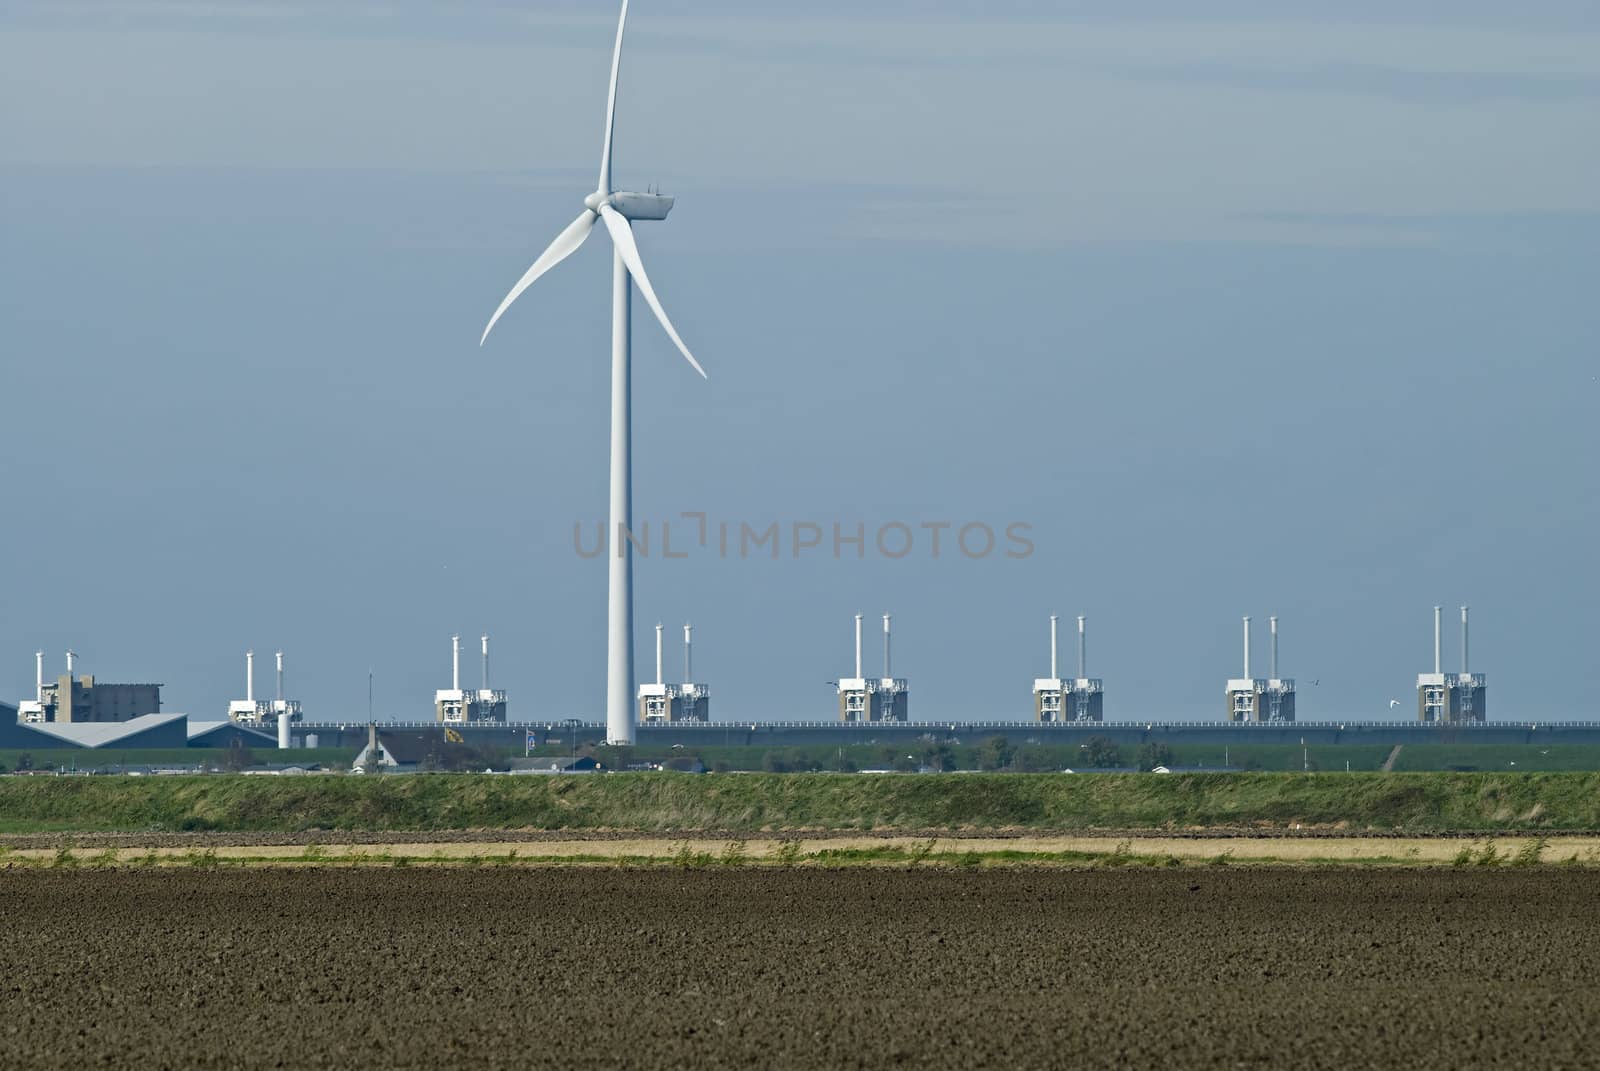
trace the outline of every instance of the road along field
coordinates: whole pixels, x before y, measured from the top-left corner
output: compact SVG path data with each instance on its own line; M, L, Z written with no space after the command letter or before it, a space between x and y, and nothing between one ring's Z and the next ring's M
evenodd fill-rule
M49 868L278 866L533 865L614 865L699 867L719 865L978 865L1159 866L1204 864L1437 866L1441 864L1487 866L1556 863L1600 868L1600 836L1419 837L1325 836L1169 836L1137 834L1116 837L1019 833L1007 836L824 835L765 837L644 836L621 834L604 837L502 834L493 839L369 835L358 841L333 837L302 839L225 834L111 835L40 835L0 838L0 864Z
M1233 867L1165 869L753 868L0 870L5 940L0 942L0 1066L426 1067L623 1066L943 1067L1252 1065L1320 1068L1593 1065L1586 1020L1600 977L1600 930L1590 922L1600 877L1587 868L1326 870Z

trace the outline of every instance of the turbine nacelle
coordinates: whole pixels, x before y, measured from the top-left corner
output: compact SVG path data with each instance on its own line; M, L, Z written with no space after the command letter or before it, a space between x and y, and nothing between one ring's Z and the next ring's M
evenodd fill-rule
M706 374L676 331L655 293L632 235L631 220L657 221L666 219L675 199L653 193L615 192L612 183L612 152L621 54L629 0L623 0L613 55L601 163L596 189L584 199L585 209L551 243L505 297L487 324L480 339L480 346L508 307L534 282L581 247L597 223L602 223L627 274L623 286L630 278L677 349L700 376Z
M625 192L617 192L606 194L597 191L585 198L584 204L590 211L598 213L601 205L609 205L625 218L631 221L664 221L676 201L673 197L656 194Z

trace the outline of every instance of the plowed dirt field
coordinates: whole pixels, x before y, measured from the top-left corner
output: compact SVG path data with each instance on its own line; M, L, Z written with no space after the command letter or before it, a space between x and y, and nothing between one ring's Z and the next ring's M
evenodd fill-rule
M0 1067L518 1067L529 1066L948 1067L1087 1066L1460 1067L1600 1064L1585 1027L1600 984L1600 928L1594 924L1600 875L1590 869L1253 869L1226 867L1149 870L715 868L702 870L563 868L449 869L9 870L0 874Z

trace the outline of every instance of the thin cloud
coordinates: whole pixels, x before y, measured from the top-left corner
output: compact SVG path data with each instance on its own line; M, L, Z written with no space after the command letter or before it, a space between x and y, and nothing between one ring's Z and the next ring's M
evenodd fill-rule
M1349 63L1278 69L1227 64L1200 64L1121 68L1122 73L1133 80L1203 85L1257 91L1377 96L1398 99L1456 103L1470 103L1491 100L1567 100L1600 97L1600 75L1469 70L1430 70Z

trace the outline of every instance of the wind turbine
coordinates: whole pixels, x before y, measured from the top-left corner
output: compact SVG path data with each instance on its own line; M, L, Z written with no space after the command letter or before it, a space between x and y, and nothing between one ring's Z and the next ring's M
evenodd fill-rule
M678 350L702 377L706 375L675 329L654 292L635 243L630 220L665 220L675 200L667 196L615 191L612 182L613 139L620 61L628 8L628 0L623 0L613 54L602 155L597 188L584 199L584 211L557 237L513 287L492 316L480 340L480 346L507 308L535 281L582 246L597 221L603 222L614 246L613 290L610 491L607 539L609 567L607 669L607 743L626 744L634 741L632 545L621 533L631 527L631 288L634 283Z

